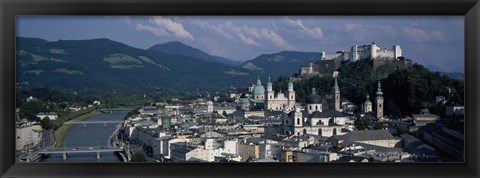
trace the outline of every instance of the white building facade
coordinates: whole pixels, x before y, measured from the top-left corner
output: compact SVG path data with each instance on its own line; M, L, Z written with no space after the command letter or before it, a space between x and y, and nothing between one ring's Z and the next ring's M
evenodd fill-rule
M402 50L399 45L394 45L391 49L383 48L383 49L375 43L368 45L353 45L349 51L338 51L334 53L330 53L322 52L320 58L322 60L349 60L353 62L362 59L368 58L375 59L379 59L396 60L397 58L402 56Z

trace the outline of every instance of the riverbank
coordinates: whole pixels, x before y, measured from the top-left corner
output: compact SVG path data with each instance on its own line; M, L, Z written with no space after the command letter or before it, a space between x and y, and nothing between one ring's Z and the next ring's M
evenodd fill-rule
M75 118L71 120L66 122L59 128L55 131L55 148L58 148L62 146L64 141L65 136L68 131L74 124L69 124L69 122L76 122L83 121L86 119L96 115L101 114L101 112L95 111L88 113Z
M122 125L123 124L118 124L117 126L116 124L116 129L109 138L108 141L109 139L108 144L108 146L112 147L114 142L116 142L114 139L116 135L117 137L118 132L120 129Z

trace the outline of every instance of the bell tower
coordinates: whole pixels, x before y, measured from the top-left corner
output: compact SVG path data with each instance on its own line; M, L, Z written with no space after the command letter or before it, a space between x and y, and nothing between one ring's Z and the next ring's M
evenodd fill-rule
M341 111L340 104L341 106L340 99L341 101L340 96L340 90L338 84L338 80L337 82L338 75L335 75L334 73L334 78L335 78L333 91L334 99L334 107L336 111Z
M376 114L377 118L383 118L384 114L383 112L384 110L384 104L383 93L381 88L381 84L379 80L378 82L378 86L376 94Z
M289 79L288 86L288 106L289 110L293 110L295 106L295 91L293 89L293 84L291 76Z

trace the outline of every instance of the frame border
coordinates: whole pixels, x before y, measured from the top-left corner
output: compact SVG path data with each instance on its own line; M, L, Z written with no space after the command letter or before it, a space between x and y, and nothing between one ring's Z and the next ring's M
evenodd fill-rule
M479 177L479 126L478 118L480 109L479 104L480 98L478 94L480 47L480 4L478 0L363 0L359 1L351 0L302 0L298 1L288 0L228 0L206 0L202 1L188 0L142 0L138 1L128 0L83 1L79 0L62 1L58 0L0 0L1 21L0 76L0 177L72 177L76 176L83 177L223 177L330 177L462 177ZM113 163L15 163L14 153L15 149L14 127L15 99L15 18L19 15L463 15L465 19L465 77L466 89L465 104L467 108L466 112L465 163L426 163L384 164L370 163L366 164L344 163L330 163L326 164L306 163L289 164L285 163L235 163L231 164L213 163L192 163L184 164L180 163L166 164L144 163L131 164Z

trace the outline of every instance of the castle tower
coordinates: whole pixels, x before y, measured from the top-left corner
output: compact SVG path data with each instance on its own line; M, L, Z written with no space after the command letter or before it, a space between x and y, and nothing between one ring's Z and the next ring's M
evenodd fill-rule
M371 59L373 59L377 57L377 51L378 47L373 41L371 45L370 44Z
M382 93L381 84L379 80L378 82L378 86L376 94L376 114L377 118L383 118L384 114L383 115L384 107L383 109L384 105L383 92Z
M350 58L352 62L354 62L358 60L359 59L358 50L358 45L355 45L351 47L351 56Z
M394 45L393 47L394 55L394 59L398 59L397 58L402 56L402 51L399 45Z
M339 77L335 76L334 86L333 90L334 98L334 107L336 111L341 111L340 104L341 100L340 102L340 90L338 84L337 78Z
M295 91L293 89L293 83L291 77L289 79L288 86L288 90L287 94L288 100L288 110L293 109L295 105Z

